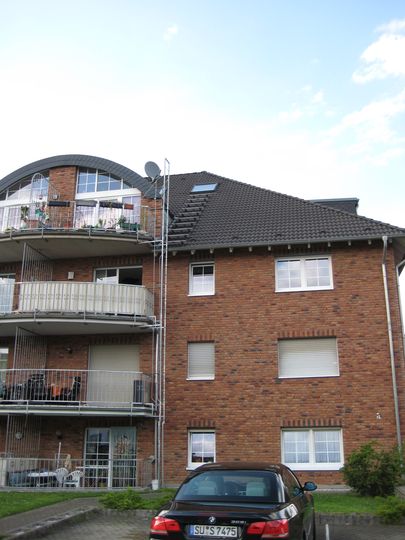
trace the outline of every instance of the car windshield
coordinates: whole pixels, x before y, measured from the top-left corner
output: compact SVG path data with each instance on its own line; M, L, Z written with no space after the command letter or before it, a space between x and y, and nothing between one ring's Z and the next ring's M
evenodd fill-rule
M284 498L282 486L276 473L269 471L231 470L219 470L217 471L207 471L187 479L176 494L175 500L217 501L230 501L264 503L279 503L284 502Z

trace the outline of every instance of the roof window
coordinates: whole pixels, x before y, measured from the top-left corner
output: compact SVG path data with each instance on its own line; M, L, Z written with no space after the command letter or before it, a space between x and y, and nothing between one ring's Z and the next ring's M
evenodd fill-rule
M191 191L191 193L211 192L216 190L216 188L218 184L216 183L213 183L209 184L198 184L194 185Z

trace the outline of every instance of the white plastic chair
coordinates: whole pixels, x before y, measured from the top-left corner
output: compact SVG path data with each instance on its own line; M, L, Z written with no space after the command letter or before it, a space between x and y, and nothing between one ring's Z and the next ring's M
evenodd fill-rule
M83 471L77 469L73 471L65 478L64 482L64 486L72 486L79 489L80 485L81 479L84 475Z
M65 479L68 476L69 472L66 468L62 467L55 470L55 477L59 486L59 487L63 487Z

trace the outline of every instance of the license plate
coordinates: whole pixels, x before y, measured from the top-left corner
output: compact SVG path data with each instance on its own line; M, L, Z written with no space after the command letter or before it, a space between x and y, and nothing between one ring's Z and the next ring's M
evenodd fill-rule
M190 525L190 535L193 536L205 537L222 538L238 538L238 527L219 525Z

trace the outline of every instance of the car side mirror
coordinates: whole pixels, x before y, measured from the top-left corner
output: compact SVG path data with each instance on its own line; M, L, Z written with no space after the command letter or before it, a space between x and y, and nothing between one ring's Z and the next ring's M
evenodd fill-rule
M309 481L307 483L306 481L303 487L303 491L315 491L317 489L317 485L313 482Z

